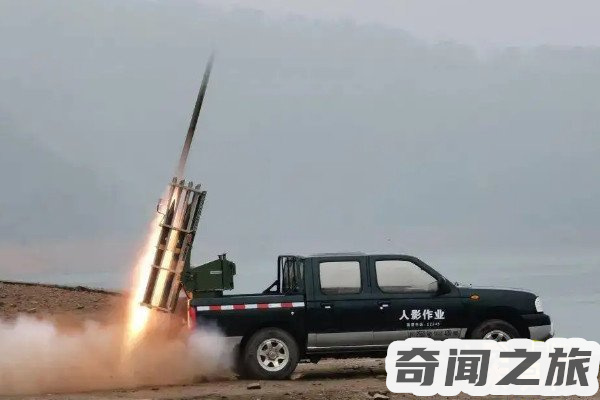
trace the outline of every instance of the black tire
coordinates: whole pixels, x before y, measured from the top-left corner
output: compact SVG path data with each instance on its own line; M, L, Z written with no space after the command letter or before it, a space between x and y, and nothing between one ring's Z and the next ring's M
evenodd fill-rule
M294 338L287 332L278 328L266 328L260 330L253 334L244 347L242 351L243 370L248 377L256 379L273 380L280 380L289 378L295 369L299 359L299 353L298 346ZM276 357L272 360L270 357L263 356L266 352L269 356Z
M499 319L492 319L483 322L472 331L470 335L470 339L482 339L486 338L490 340L504 341L521 337L520 336L518 330L514 326L507 322ZM500 333L504 334L506 337L502 338ZM505 340L497 340L496 338L501 339Z

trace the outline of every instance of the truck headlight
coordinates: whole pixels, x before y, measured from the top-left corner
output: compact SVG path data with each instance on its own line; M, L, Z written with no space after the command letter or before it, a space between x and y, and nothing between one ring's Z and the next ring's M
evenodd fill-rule
M543 312L543 308L541 299L539 298L541 297L537 297L535 300L535 307L536 311L540 313Z

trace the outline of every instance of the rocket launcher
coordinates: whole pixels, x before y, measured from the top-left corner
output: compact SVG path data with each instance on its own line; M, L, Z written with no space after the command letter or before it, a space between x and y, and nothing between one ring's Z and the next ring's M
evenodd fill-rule
M189 261L190 254L206 195L206 191L202 191L200 185L194 186L193 182L186 183L183 177L188 156L209 79L213 61L212 54L205 70L202 82L195 105L189 127L177 168L176 174L169 186L165 204L162 210L157 206L157 211L163 215L159 224L160 232L145 292L141 304L151 308L174 313L181 287L181 276Z
M146 306L164 311L173 312L176 306L181 286L181 275L189 259L193 242L207 191L201 191L200 185L194 186L192 182L178 181L175 177L169 187L168 201L160 226L160 232L154 258L142 304Z

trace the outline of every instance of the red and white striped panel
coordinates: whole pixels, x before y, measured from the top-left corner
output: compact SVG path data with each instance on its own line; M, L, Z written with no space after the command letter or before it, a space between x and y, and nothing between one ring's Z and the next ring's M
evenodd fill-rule
M197 306L197 311L217 311L236 310L259 309L286 308L293 308L304 307L305 303L303 302L285 302L281 303L270 303L248 304L224 305Z

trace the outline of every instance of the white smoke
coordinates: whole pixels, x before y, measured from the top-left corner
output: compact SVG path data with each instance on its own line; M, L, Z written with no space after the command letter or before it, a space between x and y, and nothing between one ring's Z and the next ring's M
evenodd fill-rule
M173 332L157 332L147 336L130 353L123 350L123 324L103 324L89 320L76 327L63 326L54 322L37 319L27 316L20 316L14 321L0 321L0 395L49 393L131 387L139 386L189 383L200 377L210 379L225 373L230 361L229 353L224 337L212 328L190 331L182 327Z

